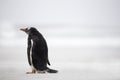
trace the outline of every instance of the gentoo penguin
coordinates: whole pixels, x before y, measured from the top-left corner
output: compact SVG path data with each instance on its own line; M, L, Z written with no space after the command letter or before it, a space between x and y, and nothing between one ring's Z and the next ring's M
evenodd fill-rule
M27 53L29 65L31 66L32 70L32 72L27 72L27 74L33 74L37 72L38 73L46 73L44 72L52 73L56 73L59 71L51 69L47 67L47 63L49 66L50 64L48 57L48 49L46 41L42 35L37 29L33 27L31 27L27 28L23 29L23 28L19 30L23 31L28 34L28 42Z

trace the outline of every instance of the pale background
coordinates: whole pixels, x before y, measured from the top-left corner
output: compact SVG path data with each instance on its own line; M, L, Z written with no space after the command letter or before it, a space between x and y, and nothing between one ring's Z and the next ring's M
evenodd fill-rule
M0 66L0 80L31 80L35 79L48 80L68 80L66 79L73 80L120 80L120 0L0 0ZM24 74L28 71L31 71L27 61L27 34L24 33L18 30L20 28L31 27L29 26L35 27L42 33L46 40L48 44L49 50L49 57L51 64L51 68L59 70L59 73L55 74L42 74L30 75Z

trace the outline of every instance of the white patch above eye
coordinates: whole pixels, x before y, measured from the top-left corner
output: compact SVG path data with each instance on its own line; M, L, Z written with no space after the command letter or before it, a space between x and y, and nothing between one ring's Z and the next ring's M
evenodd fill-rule
M29 30L30 30L31 27L26 28Z

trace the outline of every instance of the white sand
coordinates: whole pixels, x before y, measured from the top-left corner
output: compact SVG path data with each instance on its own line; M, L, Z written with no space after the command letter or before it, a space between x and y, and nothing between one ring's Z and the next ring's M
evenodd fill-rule
M14 65L9 63L3 64L5 63L0 64L2 65L0 68L0 80L120 80L120 63L118 62L112 62L96 63L93 62L89 63L61 63L55 65L60 67L54 67L54 68L59 70L60 71L56 74L48 74L50 73L42 74L24 74L28 71L30 71L29 66L26 65L26 64L14 62Z

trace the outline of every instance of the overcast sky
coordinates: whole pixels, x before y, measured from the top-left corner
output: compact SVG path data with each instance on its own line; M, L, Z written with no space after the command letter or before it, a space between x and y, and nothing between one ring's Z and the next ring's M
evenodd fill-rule
M18 23L30 24L67 24L71 23L75 24L96 25L120 25L120 0L0 0L0 22L8 22L16 24Z

